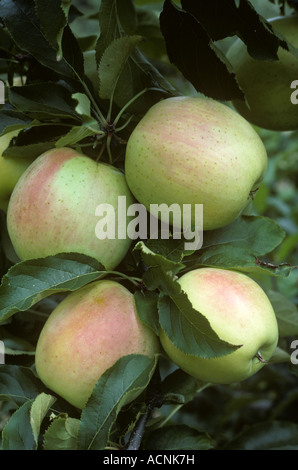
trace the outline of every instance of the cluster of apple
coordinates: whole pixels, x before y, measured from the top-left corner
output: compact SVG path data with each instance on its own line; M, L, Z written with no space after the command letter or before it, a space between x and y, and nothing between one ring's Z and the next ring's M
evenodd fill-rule
M176 97L162 100L153 106L140 121L130 136L126 150L124 173L110 165L95 161L70 148L58 148L47 152L20 169L11 198L8 190L5 198L10 198L7 213L8 230L14 249L21 260L43 257L64 252L76 252L88 255L100 261L107 270L113 270L123 259L131 246L131 240L112 238L98 239L95 235L95 210L99 203L112 204L118 221L122 215L117 213L118 196L125 196L131 205L136 200L150 210L150 204L204 204L204 230L212 230L230 224L241 214L251 196L258 188L267 168L266 150L259 136L250 123L238 113L247 114L247 110L237 112L222 103L203 97ZM41 333L36 350L36 368L40 378L48 387L79 408L83 408L96 382L102 374L122 356L135 353L153 356L163 350L173 362L193 376L209 382L226 384L243 380L256 372L272 357L278 341L278 327L274 312L268 298L256 282L244 274L224 269L202 268L185 273L178 281L194 307L206 317L219 337L240 348L226 356L211 359L186 355L176 347L161 329L159 337L139 319L132 293L119 283L106 279L94 282L67 296L50 315ZM261 113L256 109L259 120L246 116L251 121L261 124L265 112L263 127L271 127L269 121L278 117L263 106ZM298 127L295 113L291 125ZM283 119L287 119L289 114L282 112ZM7 209L3 199L0 207ZM251 114L255 104L251 101Z

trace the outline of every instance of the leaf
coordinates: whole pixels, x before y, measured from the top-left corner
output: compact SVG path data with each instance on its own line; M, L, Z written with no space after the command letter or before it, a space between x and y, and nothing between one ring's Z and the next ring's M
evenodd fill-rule
M68 26L65 28L63 38L63 58L57 62L57 51L50 45L44 32L36 15L34 0L1 0L0 5L0 15L14 41L20 49L30 54L41 64L60 74L69 78L76 79L78 74L82 77L84 73L83 66L83 55L73 35Z
M279 46L287 48L286 42L279 39L274 33L271 25L260 15L257 12L249 1L243 0L237 6L233 0L214 0L210 3L203 0L181 0L182 8L195 17L206 30L213 41L219 40L236 35L241 38L247 46L249 54L255 59L270 60L278 60L277 54ZM216 16L213 12L216 11Z
M42 393L37 396L32 404L30 411L30 422L32 430L35 443L37 449L38 445L38 441L40 432L40 428L43 420L47 413L50 408L57 399L51 395L44 393Z
M197 91L215 99L220 100L243 99L244 95L238 84L231 65L217 46L211 40L208 34L202 25L197 21L193 15L181 9L169 0L165 0L163 10L160 15L160 24L162 33L165 39L167 52L170 62L177 66L186 79L190 81Z
M19 406L29 400L34 399L44 388L41 382L34 374L30 368L22 366L12 365L2 365L0 368L0 384L1 382L0 397L1 400L11 400Z
M217 357L229 354L240 347L242 345L233 345L226 342L217 335L211 327L209 321L201 313L194 309L186 294L182 290L180 293L169 296L161 296L158 303L159 315L159 322L162 329L174 345L186 354L206 358L210 358Z
M171 260L170 249L173 246L169 243L168 247L169 251L165 250L162 254L154 252L147 247L152 245L150 243L138 242L133 250L136 252L140 251L140 255L145 265L145 272L143 275L143 281L148 289L151 290L159 289L161 292L169 294L176 293L179 288L174 280L174 275L185 266L178 261ZM176 257L172 251L172 258L175 259ZM158 244L154 246L157 251L158 249ZM182 253L178 250L178 256Z
M5 426L2 432L2 450L35 450L35 443L32 430L30 423L30 411L33 400L28 400L19 408L15 411Z
M241 433L239 437L229 442L224 448L224 450L298 450L298 424L286 421L282 422L274 421L276 422L268 422L251 425L248 429Z
M152 106L159 99L162 92L167 95L176 93L173 87L164 77L144 56L140 51L136 48L131 54L129 59L123 68L117 83L117 88L115 92L113 101L117 106L121 108L126 105L139 93L148 88L155 88L158 92L152 91L148 91L136 100L136 102L130 105L130 111L134 113L144 114L148 108ZM96 45L96 61L98 66L103 55L113 41L123 37L132 35L134 31L134 26L136 19L135 9L132 0L102 0L99 13L99 18L101 33Z
M195 378L186 373L180 369L176 369L175 371L170 374L163 380L162 384L162 388L163 400L164 404L184 404L188 403L194 399L200 392L210 385Z
M178 425L169 425L153 431L144 439L144 448L150 450L208 450L213 448L211 440L206 434L184 424ZM183 464L187 464L187 460L184 455L181 454L176 457L175 463Z
M285 233L283 229L272 219L266 217L256 216L241 216L233 223L222 228L204 233L203 247L190 259L194 261L193 268L195 265L208 266L220 266L229 269L241 269L250 272L261 270L266 272L265 267L263 269L257 265L257 258L272 252L284 239ZM268 274L275 274L274 270L267 269Z
M4 135L4 134L14 130L27 128L32 123L32 119L25 114L11 108L8 109L3 107L0 111L0 136Z
M73 254L63 254L55 256L51 256L44 258L21 262L11 267L7 274L2 279L2 283L0 287L0 322L8 318L18 311L25 311L42 299L54 293L68 291L73 291L100 277L105 274L104 269L101 264L93 259L83 255Z
M278 321L279 331L279 336L284 337L298 335L298 313L296 305L293 303L282 294L266 288L266 294L267 294L275 312Z
M91 123L86 123L79 126L72 127L70 131L56 141L55 145L58 149L59 147L72 146L77 143L88 137L93 136L100 132L97 121L95 121Z
M147 325L150 328L158 335L159 331L158 326L159 326L158 319L158 307L157 309L158 294L148 291L136 291L134 294L134 298L138 314L143 324Z
M80 119L75 109L77 104L76 100L72 98L71 94L64 86L54 83L47 82L45 83L32 84L21 87L11 87L9 90L9 102L18 109L32 117L40 120L44 119L63 118L70 118L78 120Z
M125 36L115 39L106 49L101 57L98 70L100 82L99 93L100 98L105 99L109 99L112 97L120 76L133 50L143 39L141 36L135 36Z
M59 415L54 419L49 427L45 432L43 437L44 439L43 450L77 450L77 442L80 423L80 420L63 415Z
M108 442L111 429L121 409L124 405L133 400L148 386L156 365L156 360L142 355L134 354L121 358L110 368L103 374L95 386L86 406L82 412L79 434L78 447L79 450L100 450L104 449Z
M47 0L35 0L36 12L38 17L42 28L44 32L45 36L51 45L57 52L57 60L61 60L63 54L62 49L62 41L63 33L64 29L68 22L68 15L69 9L71 5L71 0L51 0L50 4Z

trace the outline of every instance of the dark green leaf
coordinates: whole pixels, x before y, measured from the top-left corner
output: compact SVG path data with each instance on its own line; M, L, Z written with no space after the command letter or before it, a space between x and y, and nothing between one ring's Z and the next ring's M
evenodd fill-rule
M55 256L51 256L44 258L21 262L13 266L3 278L0 288L0 322L8 318L18 311L25 311L42 299L54 293L68 291L73 291L104 275L105 272L101 264L93 259L83 255L73 254L63 254Z
M216 266L233 269L242 269L249 272L261 270L266 271L266 266L258 265L257 258L272 252L283 240L285 236L284 230L272 219L266 217L254 216L242 216L231 224L220 229L204 233L203 247L199 250L197 254L190 258L194 260L199 265ZM271 270L269 266L267 271L274 274L276 270Z
M27 127L32 124L32 119L25 114L16 110L11 108L6 110L5 108L0 110L0 135L15 130L19 129L23 129Z
M162 385L162 392L165 405L166 404L183 404L187 403L191 401L196 397L198 393L210 385L205 383L191 376L180 369L176 369L175 371L170 374L163 380Z
M263 17L259 15L250 2L246 0L242 0L238 7L233 0L213 0L211 3L204 0L181 0L181 4L184 9L195 17L206 30L213 42L231 36L238 35L247 45L249 54L256 59L271 60L278 60L277 52L280 45L287 48L287 44L274 35L272 27Z
M98 72L100 81L99 96L103 99L110 99L113 95L122 72L133 50L143 39L141 36L124 36L114 40L107 48L104 52L100 60Z
M69 417L64 415L60 415L55 418L49 427L45 432L43 437L44 439L43 450L77 450L77 442L80 423L78 419Z
M42 28L47 39L51 45L57 52L57 57L60 61L63 54L61 45L63 34L64 29L68 22L68 14L71 3L71 0L52 0L49 2L46 0L34 0L36 7L36 12L40 22Z
M160 20L161 30L165 39L167 51L170 61L177 66L186 79L190 81L197 91L215 99L222 100L243 99L243 93L240 89L231 66L220 50L211 40L203 26L197 21L193 15L181 9L172 3L171 0L165 0L163 10L160 16Z
M15 411L5 426L2 433L2 450L35 450L35 443L31 426L30 421L30 411L33 401L34 400L29 400Z
M146 356L132 354L121 358L109 369L103 374L95 386L93 392L84 409L81 416L81 422L79 434L78 448L82 450L99 450L104 449L108 441L111 428L115 422L119 412L124 405L133 400L148 386L156 365L156 361Z
M206 434L184 424L179 425L165 426L159 429L152 431L146 438L144 444L144 448L150 450L208 450L213 447L210 439ZM187 464L187 460L186 456L181 454L177 458L180 464Z
M68 27L65 28L63 39L63 58L57 62L57 51L50 45L44 32L36 15L34 0L1 0L0 7L0 15L13 39L20 49L30 54L41 64L62 75L73 79L77 79L76 70L83 75L83 57L73 35Z
M134 297L138 314L142 322L143 323L148 326L158 335L159 330L158 327L158 307L157 309L158 294L153 292L147 291L135 291Z
M31 369L26 367L13 365L2 365L0 368L0 382L1 386L0 391L0 400L11 400L19 405L24 403L28 400L35 398L42 390L43 386L38 378L34 374Z
M294 423L284 421L286 422L268 422L252 425L237 438L229 443L224 449L229 450L298 450L298 425Z
M24 112L30 116L40 120L44 119L65 118L80 119L75 110L77 104L76 100L72 98L71 93L64 87L58 84L46 82L48 83L44 83L32 84L21 87L11 87L9 90L9 99L11 104L21 111Z
M230 344L220 339L217 334L213 331L208 320L199 312L193 308L186 294L182 290L180 293L169 296L164 296L160 298L158 306L159 308L159 321L162 329L176 347L186 354L206 358L210 358L217 357L231 353L241 345Z

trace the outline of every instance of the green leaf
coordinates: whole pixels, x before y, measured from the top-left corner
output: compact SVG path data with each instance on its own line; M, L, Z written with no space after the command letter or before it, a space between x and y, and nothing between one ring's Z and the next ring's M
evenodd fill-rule
M165 0L163 10L160 15L160 22L161 30L165 39L167 52L170 62L176 65L185 78L190 81L197 91L215 99L222 100L243 99L244 95L238 84L231 65L227 60L221 51L211 40L205 28L197 21L193 15L175 5L169 0Z
M104 449L108 442L111 429L117 418L118 414L125 404L135 399L148 386L156 365L156 360L142 355L133 354L121 358L110 368L103 374L95 386L86 406L82 412L78 446L79 450L100 450Z
M19 405L35 398L45 388L40 381L34 374L30 368L22 366L10 365L2 365L0 368L0 381L1 385L0 394L0 400L11 400Z
M80 420L63 415L59 415L54 419L49 427L45 432L43 437L44 439L43 450L77 450L77 442L80 423Z
M287 48L285 42L280 40L273 32L272 26L261 16L257 12L251 3L246 0L239 2L238 6L229 0L213 0L213 2L207 2L200 0L181 0L182 8L195 17L202 25L206 30L213 41L215 41L233 36L238 35L247 46L249 52L253 58L267 60L278 60L277 52L280 45ZM216 16L213 12L216 11Z
M211 358L229 354L240 347L242 345L233 345L228 343L219 337L212 329L208 320L201 313L194 309L186 294L182 290L180 293L169 296L161 296L158 303L159 313L159 318L160 326L175 346L186 354L206 358Z
M175 93L174 88L164 77L144 56L137 48L131 54L129 59L126 63L118 80L113 102L114 101L120 109L133 99L137 94L145 89L154 87L159 92L151 91L146 93L141 96L130 107L130 111L142 114L160 98L160 93L171 94ZM136 17L135 9L132 0L102 0L99 15L101 33L96 45L96 60L98 65L104 53L113 41L122 37L133 34Z
M37 449L41 425L48 411L56 400L57 399L53 396L45 393L41 393L41 394L37 396L32 404L30 411L30 422L31 426L36 447Z
M143 39L141 36L135 36L124 36L116 39L107 47L102 56L99 64L98 73L100 81L99 94L100 98L105 99L110 99L113 95L122 72L133 50Z
M266 293L272 305L276 315L278 321L279 331L279 336L284 337L298 335L298 313L297 306L288 299L282 294L278 292L268 289L266 289Z
M57 62L57 51L50 44L36 15L34 0L1 0L0 5L0 16L17 46L22 50L30 54L41 64L62 75L73 79L77 79L77 74L83 77L83 55L76 40L73 35L68 26L65 27L62 44L63 48L63 58Z
M203 247L193 256L189 258L194 261L193 268L195 265L221 267L228 269L241 269L250 272L259 271L263 271L274 274L276 270L273 270L268 267L257 264L257 257L261 257L273 251L283 240L285 236L284 230L272 219L266 217L256 216L241 216L233 223L222 228L204 233Z
M268 422L252 425L239 436L223 448L226 450L298 450L298 424L291 422L277 422Z
M14 130L28 128L31 124L33 120L23 113L13 109L0 109L0 136L4 135L4 134Z
M163 380L162 385L162 392L163 396L164 404L184 404L188 403L194 399L199 393L210 385L195 378L186 373L180 369L176 369L175 371L170 374Z
M86 138L91 136L96 135L101 132L96 121L91 122L93 123L85 123L79 126L75 126L67 133L56 141L55 145L58 149L59 147L72 146Z
M149 290L153 290L158 289L162 292L168 294L179 292L180 290L174 279L175 274L179 272L184 266L180 261L174 261L175 259L179 259L181 253L178 249L175 256L175 252L171 243L168 244L168 252L166 249L160 253L152 251L147 245L151 243L138 242L133 250L136 252L140 252L140 255L145 265L146 269L143 275L143 281ZM155 244L153 249L158 250L158 245ZM178 253L179 258L176 257Z
M73 291L103 276L106 272L100 263L91 258L83 255L73 254L63 254L55 256L51 256L44 258L21 262L13 266L2 279L2 283L0 287L0 322L8 318L18 311L25 311L39 301L54 293L69 291Z
M5 426L2 432L2 450L35 450L35 443L31 426L30 421L30 411L33 401L34 400L29 400L16 410L11 417Z
M149 327L158 335L159 329L157 301L158 303L158 294L154 292L146 291L135 291L134 296L135 302L138 314L142 322Z
M206 434L184 424L179 425L165 426L159 429L153 431L144 439L144 448L150 450L208 450L213 448L211 438ZM182 454L176 457L180 464L187 464L186 456Z
M52 0L49 2L46 0L35 0L36 12L38 17L42 28L44 32L45 36L51 45L57 52L57 60L61 60L63 54L62 49L62 41L63 33L64 29L68 22L68 15L69 9L71 5L71 0Z
M72 98L71 93L64 86L54 83L46 82L48 83L42 83L26 85L22 87L11 87L9 90L9 100L12 105L26 113L30 116L40 120L58 118L70 118L79 120L80 118L75 109L77 104L76 100Z

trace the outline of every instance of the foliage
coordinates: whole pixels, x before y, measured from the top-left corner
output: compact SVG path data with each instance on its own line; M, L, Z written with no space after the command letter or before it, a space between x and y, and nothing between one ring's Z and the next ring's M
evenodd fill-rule
M2 449L84 450L89 449L188 449L199 450L222 449L298 449L297 381L298 369L290 360L292 342L298 335L297 303L298 299L298 195L297 191L298 131L281 133L257 128L269 154L268 170L259 190L242 215L232 225L204 234L203 247L197 252L184 251L182 240L137 240L117 271L106 273L100 263L77 253L19 262L7 234L5 213L1 213L0 240L0 338L5 344L6 364L0 366L0 424ZM14 129L21 131L5 151L6 158L36 156L53 147L69 146L123 169L126 142L135 125L151 106L159 100L171 96L200 93L225 102L244 95L225 56L227 47L236 35L243 39L252 55L260 60L277 60L277 47L290 48L286 41L276 36L266 22L266 7L271 13L291 12L297 2L219 0L212 2L196 1L98 0L0 0L0 76L6 85L6 103L0 108L0 136ZM217 356L229 353L234 348L217 337L202 314L200 326L194 329L191 321L193 310L186 296L180 291L176 276L196 267L217 267L245 272L258 281L271 299L279 322L280 342L272 363L244 383L227 386L212 386L190 377L162 356L153 361L145 357L123 357L101 377L82 413L45 388L36 375L34 367L34 351L39 334L48 315L67 293L105 275L120 281L134 293L140 319L158 333L159 324L181 349L191 354ZM127 406L125 399L137 389L143 392ZM88 52L94 56L93 69L86 57ZM187 331L188 341L180 334ZM142 440L135 437L140 429Z

